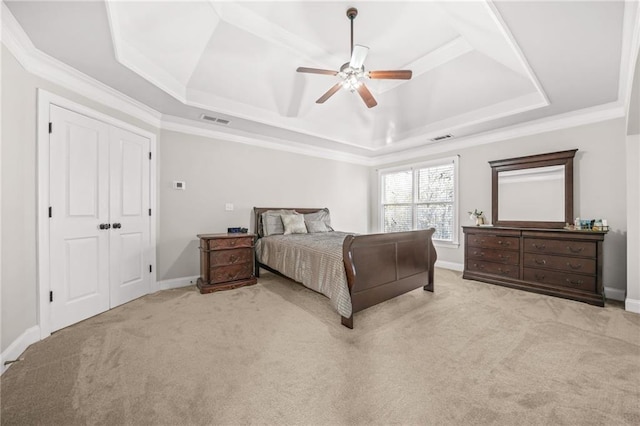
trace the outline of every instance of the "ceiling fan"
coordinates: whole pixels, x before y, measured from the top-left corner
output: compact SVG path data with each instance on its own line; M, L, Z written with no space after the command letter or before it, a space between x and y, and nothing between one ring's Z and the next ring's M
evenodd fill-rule
M313 68L301 67L297 68L296 72L329 75L341 77L341 81L336 84L332 87L315 102L318 103L323 103L341 88L354 92L357 91L369 109L376 106L377 102L364 83L364 78L373 79L394 79L409 80L412 76L412 70L406 70L370 71L365 71L363 64L368 52L369 48L361 45L353 45L353 22L358 13L357 9L352 7L347 10L346 14L350 21L351 27L351 57L350 62L344 64L340 67L340 71L336 71Z

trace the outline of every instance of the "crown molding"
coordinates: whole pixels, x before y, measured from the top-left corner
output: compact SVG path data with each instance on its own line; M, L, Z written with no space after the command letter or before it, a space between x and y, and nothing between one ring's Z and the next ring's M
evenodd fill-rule
M271 149L320 158L360 165L369 166L373 165L373 159L364 156L356 155L328 149L314 147L294 141L263 136L258 137L248 134L238 134L229 132L215 130L202 127L202 123L196 121L173 116L167 116L163 116L161 129L171 131L225 141L240 143L257 147Z
M630 107L634 75L637 58L640 53L640 3L627 1L625 5L623 30L622 39L622 46L620 70L618 99L623 102L625 109L625 113L628 115Z
M628 110L631 83L621 81L621 91L624 84L624 96L616 102L541 119L527 123L499 129L481 134L438 143L431 143L385 154L356 155L329 149L309 146L296 141L249 134L235 134L231 132L206 129L201 122L165 115L139 102L42 52L35 47L6 5L1 3L1 41L28 72L73 91L92 100L103 104L160 129L195 135L320 158L366 166L378 166L411 160L417 157L434 155L490 143L624 117ZM632 79L633 69L629 63L631 56L638 54L640 24L631 22L625 29L626 61L622 63L627 70L620 70L626 81L630 70ZM635 8L633 18L640 16L640 8ZM424 143L430 142L424 135Z
M446 153L472 147L528 136L576 127L624 117L626 112L619 101L607 104L544 118L518 125L510 126L476 135L461 138L451 141L447 141L418 148L378 156L373 159L373 166L379 166L403 161L414 160L419 157Z
M2 2L2 42L25 69L32 74L68 89L88 98L125 113L155 127L161 127L161 114L157 111L140 102L135 100L64 63L46 54L35 47L4 2Z

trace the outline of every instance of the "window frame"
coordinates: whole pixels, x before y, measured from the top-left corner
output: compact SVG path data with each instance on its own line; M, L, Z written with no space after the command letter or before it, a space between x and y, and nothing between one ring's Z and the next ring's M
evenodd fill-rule
M454 181L452 239L451 241L433 239L434 245L438 246L459 247L459 229L460 225L459 212L459 155L447 157L423 162L408 164L381 169L378 170L378 198L377 202L378 206L378 224L380 232L384 232L384 197L383 176L389 174L407 171L412 171L412 203L399 203L396 205L408 205L412 207L412 230L414 230L417 223L417 210L416 206L425 204L417 202L418 196L418 183L419 175L416 171L422 169L446 165L453 163L454 167L453 177Z

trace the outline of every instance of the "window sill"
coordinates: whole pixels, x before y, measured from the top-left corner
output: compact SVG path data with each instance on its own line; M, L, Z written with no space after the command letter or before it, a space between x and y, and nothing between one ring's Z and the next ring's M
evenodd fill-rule
M433 240L434 246L437 247L447 248L451 249L455 249L460 247L460 243L458 242L451 242L443 241Z

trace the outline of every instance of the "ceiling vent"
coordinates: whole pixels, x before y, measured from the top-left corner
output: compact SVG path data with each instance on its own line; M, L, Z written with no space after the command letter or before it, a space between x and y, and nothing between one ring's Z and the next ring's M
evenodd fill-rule
M445 134L447 135L443 135L432 138L431 141L435 141L435 142L444 140L448 139L453 138L453 135L451 134Z
M231 122L229 120L221 118L218 118L206 115L207 114L202 114L200 118L203 120L211 122L220 125L227 125Z

